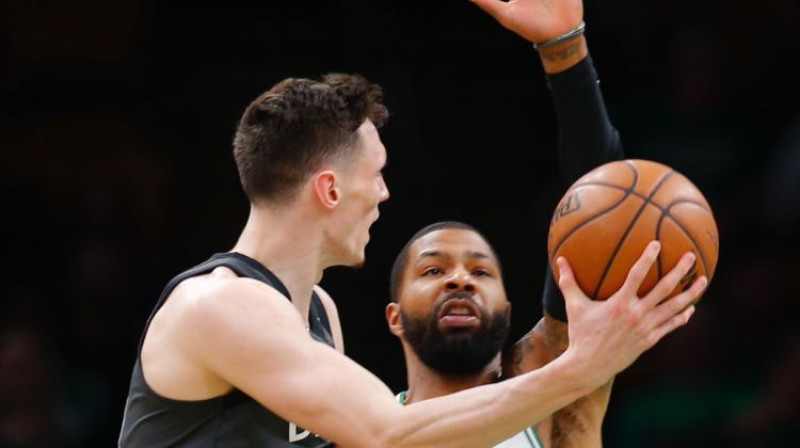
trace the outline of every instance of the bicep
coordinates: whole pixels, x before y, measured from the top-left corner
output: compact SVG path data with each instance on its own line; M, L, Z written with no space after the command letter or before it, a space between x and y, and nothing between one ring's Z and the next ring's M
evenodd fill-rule
M196 317L194 354L207 369L285 419L323 436L350 446L358 446L370 440L370 434L377 435L385 424L380 418L393 415L391 410L398 407L390 390L372 374L330 347L314 340L310 337L294 307L283 297L273 298L257 297L238 293L236 297L226 297L224 307L199 311Z

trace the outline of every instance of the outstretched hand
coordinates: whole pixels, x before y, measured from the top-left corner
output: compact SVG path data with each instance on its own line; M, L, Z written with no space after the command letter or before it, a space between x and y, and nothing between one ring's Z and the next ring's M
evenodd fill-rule
M580 24L583 19L583 7L582 0L512 0L508 1L496 0L470 0L497 20L501 25L533 43L541 43L550 40L563 34Z
M583 362L587 362L596 369L588 369L597 375L598 385L630 365L642 353L653 346L667 334L686 323L694 311L693 303L698 299L707 283L705 275L698 278L688 290L666 299L694 263L694 254L686 253L674 268L644 297L638 297L637 291L657 257L660 249L659 242L651 242L631 269L624 284L615 294L605 301L591 301L578 286L568 262L561 256L557 261L559 272L559 286L565 298L569 323L569 346L567 350Z

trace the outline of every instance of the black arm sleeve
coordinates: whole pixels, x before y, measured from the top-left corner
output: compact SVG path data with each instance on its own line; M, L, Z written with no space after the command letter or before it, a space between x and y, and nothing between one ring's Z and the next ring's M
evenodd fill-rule
M610 161L624 159L624 154L619 134L610 122L600 88L597 73L590 55L566 71L546 77L553 99L558 123L559 155L560 170L566 188L591 169ZM549 315L564 322L567 322L565 303L548 263L543 298L543 306Z

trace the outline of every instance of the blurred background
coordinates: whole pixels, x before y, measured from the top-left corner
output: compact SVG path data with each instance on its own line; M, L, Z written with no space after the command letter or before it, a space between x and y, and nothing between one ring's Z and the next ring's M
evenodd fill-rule
M373 229L364 269L329 269L322 283L338 300L348 354L399 391L406 385L400 344L387 332L384 317L390 264L406 240L423 225L443 219L463 220L483 230L503 259L506 284L514 307L512 341L523 335L540 316L549 216L566 187L556 172L556 123L541 66L533 48L465 0L425 2L347 0L319 2L154 1L138 0L55 2L7 0L0 3L0 193L4 230L0 235L4 257L0 302L0 448L114 447L141 329L164 284L175 274L233 246L249 212L231 157L231 138L240 114L250 100L286 76L316 77L330 71L357 72L382 85L393 117L381 133L390 155L386 176L392 194ZM800 259L796 254L800 224L800 67L800 4L793 0L708 0L605 0L586 3L587 34L614 125L621 131L627 155L667 163L696 182L711 203L720 229L721 254L716 276L690 324L667 338L617 378L604 429L608 447L800 447L800 325Z

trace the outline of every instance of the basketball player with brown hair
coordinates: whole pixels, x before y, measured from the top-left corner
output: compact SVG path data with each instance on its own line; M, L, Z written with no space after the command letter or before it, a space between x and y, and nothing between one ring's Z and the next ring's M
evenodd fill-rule
M408 389L398 395L398 401L408 404L484 384L489 384L542 367L560 355L568 346L567 317L563 299L548 268L543 304L543 317L533 329L501 355L509 330L510 305L503 287L500 264L495 251L477 229L461 222L440 222L423 228L410 239L396 259L391 276L391 302L385 311L390 330L401 340L407 365ZM569 185L582 174L606 162L624 158L621 142L607 115L597 77L584 35L580 33L561 42L537 47L553 98L559 125L559 163L563 180ZM527 447L602 447L602 423L609 402L612 380L601 387L496 446L504 448ZM478 4L519 35L535 39L539 30L552 28L575 29L582 23L582 1L564 0L547 4L550 14L543 14L540 2L516 0L513 7L491 1L479 0Z
M346 447L486 447L499 442L602 386L668 333L686 323L694 310L690 305L705 286L702 278L684 293L664 301L674 278L684 274L679 267L644 299L637 298L636 289L658 253L657 245L650 246L631 270L628 281L609 301L593 302L581 292L565 259L559 259L560 281L570 319L568 347L561 356L541 368L510 379L405 406L398 404L387 386L343 354L341 331L334 301L317 285L327 267L362 265L371 224L378 218L378 206L390 196L381 174L387 155L378 133L387 116L378 87L355 75L330 75L321 80L293 79L282 81L252 102L243 113L234 142L234 154L244 190L251 204L250 215L235 246L169 281L144 329L133 371L119 443L120 447L265 447L328 446L327 439ZM543 41L564 32L555 28Z

